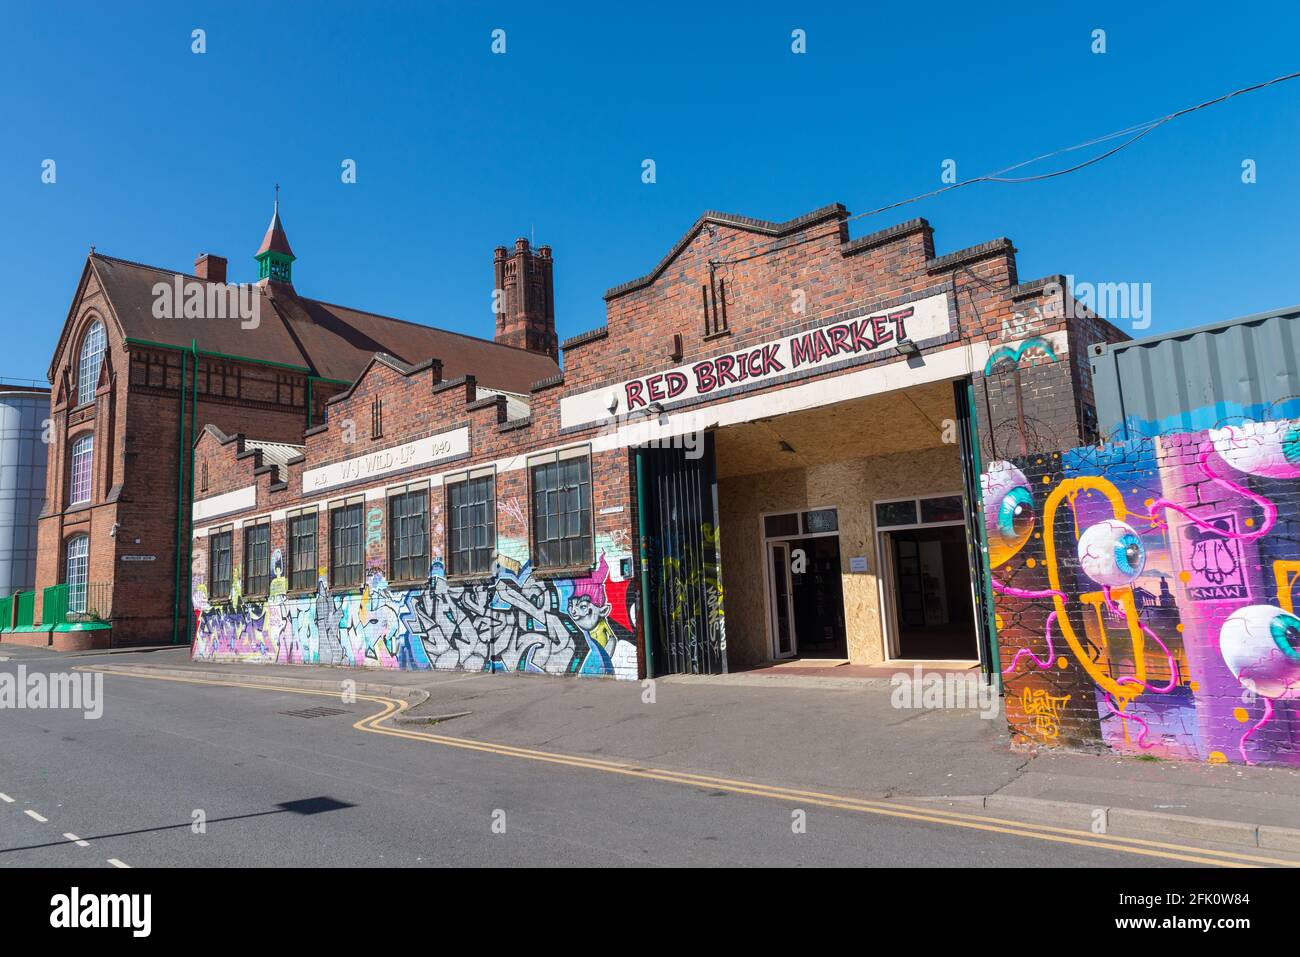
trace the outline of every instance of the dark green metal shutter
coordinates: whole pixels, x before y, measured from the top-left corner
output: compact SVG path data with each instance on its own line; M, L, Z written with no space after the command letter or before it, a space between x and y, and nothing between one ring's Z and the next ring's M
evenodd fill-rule
M705 674L725 673L727 668L717 511L716 473L713 436L705 433L702 454L692 459L684 449L638 449L639 473L644 484L645 513L639 517L650 588L649 612L654 619L647 633L653 646L649 657L655 676L676 673Z
M988 564L980 480L981 466L973 386L970 378L953 382L962 465L968 556L975 602L975 620L980 661L983 672L1000 683L1000 669L991 580L991 571Z

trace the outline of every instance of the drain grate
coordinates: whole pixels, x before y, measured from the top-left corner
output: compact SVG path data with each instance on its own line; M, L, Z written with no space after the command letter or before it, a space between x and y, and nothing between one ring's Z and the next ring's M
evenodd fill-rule
M305 718L312 718L342 715L352 713L347 710L319 706L309 708L280 712L281 715Z

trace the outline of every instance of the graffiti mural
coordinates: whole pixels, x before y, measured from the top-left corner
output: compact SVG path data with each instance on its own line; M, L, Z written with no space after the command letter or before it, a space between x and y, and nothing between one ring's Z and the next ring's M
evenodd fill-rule
M1214 428L992 462L981 479L1008 717L1017 740L1199 761L1300 765L1300 618L1295 614L1293 591L1300 565L1300 419L1239 422Z
M379 570L372 570L363 588L333 593L322 571L314 594L288 595L282 572L283 564L278 550L272 560L274 579L265 600L244 599L237 583L226 600L211 602L197 570L193 587L196 626L191 655L197 660L324 664L382 668L536 672L637 678L635 583L614 577L621 555L602 551L594 569L584 578L554 578L500 555L490 576L478 580L448 579L442 559L433 559L427 581L418 586L392 587Z

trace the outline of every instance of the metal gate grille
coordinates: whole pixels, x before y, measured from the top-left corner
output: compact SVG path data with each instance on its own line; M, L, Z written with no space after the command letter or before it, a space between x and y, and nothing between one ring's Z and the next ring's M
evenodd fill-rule
M983 672L995 681L1001 681L990 574L988 563L980 480L981 468L973 387L969 378L953 382L955 407L958 422L963 475L963 495L967 533L968 557L970 565L978 649Z
M640 518L649 580L651 627L646 639L652 643L650 659L653 675L677 673L704 674L726 673L726 650L717 513L716 474L713 435L706 432L702 446L703 454L690 457L685 449L639 449L641 480L644 484L645 513Z

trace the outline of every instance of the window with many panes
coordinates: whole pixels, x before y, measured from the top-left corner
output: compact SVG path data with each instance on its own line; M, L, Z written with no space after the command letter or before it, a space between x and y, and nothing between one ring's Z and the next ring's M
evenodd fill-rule
M317 536L318 518L316 510L288 515L288 542L289 564L288 570L289 588L296 591L313 589L316 585L318 575L317 556Z
M268 521L245 526L243 543L244 583L244 592L247 595L259 596L268 594L271 575L270 568L270 526Z
M428 487L421 485L391 491L388 500L389 524L389 579L395 581L413 581L427 577L429 571L428 524Z
M71 449L69 504L74 505L89 502L91 497L94 434L84 434L74 440Z
M106 343L105 331L102 322L96 321L91 324L82 342L78 365L77 392L77 406L93 401L100 374Z
M464 575L490 572L496 551L495 494L495 475L490 472L484 474L473 474L448 480L446 487L448 541L448 574Z
M84 614L87 603L88 569L88 535L75 535L68 540L66 547L65 572L65 581L68 586L68 611L79 614Z
M591 564L593 560L590 459L586 448L559 453L544 458L530 460L530 482L533 506L532 513L532 538L534 561L539 567L566 567Z
M208 597L210 602L220 602L229 598L232 588L232 553L233 531L230 527L209 534L209 556Z
M363 576L363 547L362 502L358 500L334 506L330 510L330 584L335 587L352 587L361 583Z

